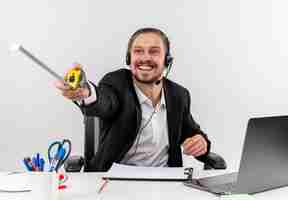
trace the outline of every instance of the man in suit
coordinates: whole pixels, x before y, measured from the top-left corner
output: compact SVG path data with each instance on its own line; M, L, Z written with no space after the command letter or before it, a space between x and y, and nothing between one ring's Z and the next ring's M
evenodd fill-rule
M126 59L126 63L130 69L120 69L109 73L104 76L97 85L90 82L83 87L73 90L58 81L55 86L61 90L63 96L74 101L81 101L80 108L83 113L88 116L97 116L100 120L100 130L99 147L95 156L88 163L89 168L93 171L105 171L109 169L114 162L131 165L144 166L157 166L178 167L183 166L181 145L185 154L190 155L201 161L205 161L206 157L210 150L210 142L207 137L201 130L198 124L194 121L190 112L190 95L188 90L172 81L168 79L164 73L169 73L173 60L170 51L170 44L168 38L161 30L154 28L143 28L136 31L129 39Z

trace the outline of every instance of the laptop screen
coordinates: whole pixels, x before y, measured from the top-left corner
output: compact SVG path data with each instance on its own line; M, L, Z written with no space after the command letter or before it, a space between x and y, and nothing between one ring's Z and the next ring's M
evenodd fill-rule
M255 193L283 186L288 185L288 175L287 171L288 167L288 116L277 116L275 117L251 118L248 123L244 145L236 187L237 193Z

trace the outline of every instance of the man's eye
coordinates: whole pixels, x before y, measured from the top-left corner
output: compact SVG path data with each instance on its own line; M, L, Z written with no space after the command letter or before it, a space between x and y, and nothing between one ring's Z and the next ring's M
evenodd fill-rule
M159 50L152 50L151 49L150 54L155 55L159 54Z
M139 54L143 52L141 49L137 49L133 51L135 52L133 53Z

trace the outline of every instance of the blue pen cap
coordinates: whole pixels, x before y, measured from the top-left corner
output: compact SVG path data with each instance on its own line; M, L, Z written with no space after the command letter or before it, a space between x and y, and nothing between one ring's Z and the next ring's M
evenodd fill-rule
M41 163L39 163L40 165L40 171L44 171L45 161L42 157L39 162Z
M28 171L32 171L33 168L32 167L31 163L30 164L29 159L31 161L31 159L29 158L25 158L24 157L23 162L26 167Z
M36 162L37 166L38 167L40 168L40 153L37 153L36 156L36 160L37 164Z
M32 159L32 163L36 170L40 169L39 168L37 158L33 156Z

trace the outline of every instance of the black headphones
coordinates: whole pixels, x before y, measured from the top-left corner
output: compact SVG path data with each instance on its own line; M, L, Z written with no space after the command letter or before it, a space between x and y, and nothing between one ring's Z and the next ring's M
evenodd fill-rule
M165 67L170 71L173 61L173 58L170 53L170 43L168 38L165 33L158 29L154 28L142 28L133 33L133 34L129 40L126 55L126 65L130 65L131 63L131 57L130 53L132 45L134 41L138 36L139 35L145 33L155 33L159 35L163 41L165 46L166 46L166 51L164 63Z

